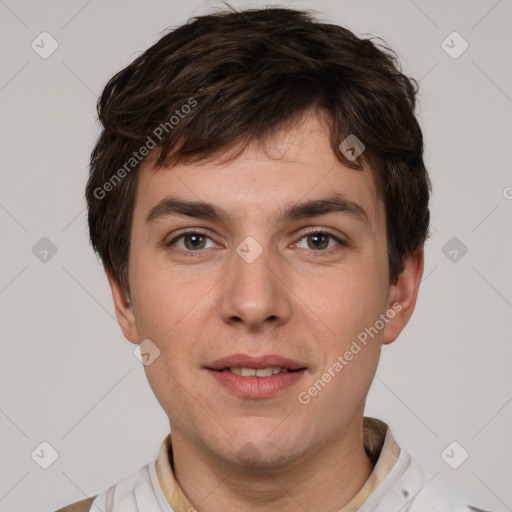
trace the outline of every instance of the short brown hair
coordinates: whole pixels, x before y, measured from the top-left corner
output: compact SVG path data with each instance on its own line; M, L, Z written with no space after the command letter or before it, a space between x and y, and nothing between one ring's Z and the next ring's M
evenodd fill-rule
M91 242L107 270L113 274L125 292L129 294L128 271L130 235L137 181L137 170L148 149L158 148L157 167L183 162L196 162L237 149L231 157L238 156L251 142L262 142L312 109L329 122L332 149L342 163L355 170L368 164L385 207L390 282L394 283L403 269L405 258L424 243L428 235L430 182L423 160L423 136L414 113L418 83L403 74L396 54L384 45L358 37L342 26L318 22L309 11L269 8L222 12L194 18L164 36L108 82L98 102L98 115L103 129L91 156L90 175L86 191ZM338 146L348 135L355 135L366 147L356 160L346 158Z

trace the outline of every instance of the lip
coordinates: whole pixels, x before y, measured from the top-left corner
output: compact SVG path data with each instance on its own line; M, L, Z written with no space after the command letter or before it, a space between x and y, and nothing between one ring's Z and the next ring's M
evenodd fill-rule
M267 398L277 394L282 390L298 382L304 375L306 369L277 374L269 377L242 377L228 372L206 369L220 384L224 386L238 397L257 399Z
M306 367L299 362L291 359L276 355L266 355L257 357L244 354L234 354L217 360L204 367L209 374L232 393L237 396L245 398L266 398L275 395L284 389L296 383L302 378L306 371ZM244 377L233 374L227 371L219 371L231 367L237 367L258 369L270 367L279 367L286 368L293 371L278 374L267 377Z
M279 367L286 368L290 370L299 370L305 368L305 365L295 360L272 354L260 356L258 357L240 353L234 354L218 359L204 366L208 369L215 370L221 370L225 368L238 367L258 369L270 367Z

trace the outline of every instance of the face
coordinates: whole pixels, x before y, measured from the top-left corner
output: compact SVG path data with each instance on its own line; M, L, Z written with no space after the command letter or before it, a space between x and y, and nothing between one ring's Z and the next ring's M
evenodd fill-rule
M140 169L131 236L129 275L132 304L125 302L115 280L111 279L118 317L126 337L136 344L148 338L161 354L145 369L150 385L169 418L173 438L181 436L211 456L230 463L272 467L302 458L335 440L361 422L365 399L378 361L381 345L395 339L412 310L421 264L417 262L411 278L389 285L384 207L368 170L353 170L342 165L330 148L328 128L312 115L304 123L273 138L263 149L252 146L230 163L210 162L155 170L148 159Z

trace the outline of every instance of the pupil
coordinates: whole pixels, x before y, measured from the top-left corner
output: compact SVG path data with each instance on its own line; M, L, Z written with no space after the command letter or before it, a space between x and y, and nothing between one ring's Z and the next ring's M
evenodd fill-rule
M325 245L325 239L326 239L325 235L321 234L316 234L311 236L310 240L315 240L313 243L314 247L317 248L323 248ZM320 244L317 244L317 243L320 239ZM322 237L324 239L323 242L321 241Z
M202 240L203 236L201 235L189 235L186 240L187 240L187 248L193 248L191 249L197 248L202 245Z

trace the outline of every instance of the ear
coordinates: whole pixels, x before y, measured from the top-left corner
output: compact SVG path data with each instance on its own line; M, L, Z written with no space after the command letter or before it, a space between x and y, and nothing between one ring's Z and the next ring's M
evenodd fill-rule
M416 302L424 267L424 251L422 245L417 250L406 259L405 266L396 283L390 287L388 294L387 309L388 313L385 315L390 319L386 324L383 334L382 344L390 344L395 340L408 322L413 312ZM394 311L394 317L390 316Z
M111 290L114 303L116 316L119 324L124 335L127 340L135 344L139 343L133 310L133 306L129 298L126 297L125 293L121 288L118 281L112 273L106 270L107 277Z

